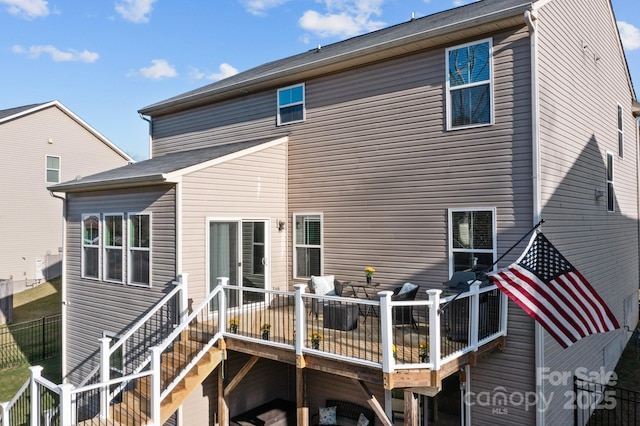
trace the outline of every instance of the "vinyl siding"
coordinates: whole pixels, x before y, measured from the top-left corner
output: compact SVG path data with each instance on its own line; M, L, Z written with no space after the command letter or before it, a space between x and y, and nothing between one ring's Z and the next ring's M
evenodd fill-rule
M127 164L125 159L57 107L53 106L0 124L0 155L6 167L0 168L0 179L3 183L0 221L5 249L0 252L0 279L13 277L14 281L26 280L31 284L35 278L36 259L45 260L47 254L57 256L62 246L63 205L61 200L52 197L46 187L52 185L46 182L45 172L46 156L59 156L61 164L60 175L61 181L71 180L80 175L89 175Z
M637 298L638 280L638 201L637 150L634 119L631 114L631 97L624 60L619 45L619 40L609 2L593 0L566 0L549 3L540 13L540 67L542 200L545 234L594 286L615 314L621 325L633 327L638 320L637 311L625 315L624 308ZM569 373L571 380L556 386L545 380L545 393L547 397L555 396L553 403L545 413L546 424L566 424L572 421L573 411L563 408L568 399L564 393L572 389L571 379L577 368L584 368L587 372L613 371L628 336L627 332L619 331L590 336L564 350L545 332L545 366L551 372ZM606 196L596 200L595 190L606 190L606 151L614 153L615 173L615 213L607 212ZM618 156L617 104L623 106L625 137L624 159ZM578 9L581 19L572 19Z
M271 289L286 290L286 237L288 230L277 231L278 220L286 220L287 213L286 188L287 165L286 158L288 146L285 143L184 176L182 184L183 234L183 271L189 273L189 297L193 299L196 307L208 291L207 276L207 219L223 218L227 220L232 219L267 220L267 234L270 241L268 265L270 269Z
M125 193L117 192L68 195L67 240L67 260L66 341L68 381L78 384L98 363L99 339L104 331L120 333L129 327L175 286L171 283L176 277L175 252L175 189L169 186L143 190L129 190ZM151 257L152 267L152 286L148 288L80 278L81 264L81 215L87 213L112 213L116 212L151 213L152 239ZM125 278L127 251L125 246Z

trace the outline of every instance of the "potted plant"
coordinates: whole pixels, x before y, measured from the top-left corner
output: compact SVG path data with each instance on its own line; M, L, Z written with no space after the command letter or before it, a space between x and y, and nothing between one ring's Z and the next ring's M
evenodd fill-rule
M373 274L375 273L375 269L373 267L369 266L368 265L365 269L366 280L367 284L371 284Z
M392 344L392 352L394 360L398 361L397 360L397 346L394 344Z
M231 332L232 333L236 334L238 330L238 321L236 318L232 318L229 322L229 328Z
M313 349L319 349L319 344L322 339L323 339L323 335L317 332L318 331L313 331L311 334L310 338L311 342L311 345Z
M419 354L420 362L426 362L429 352L429 344L425 342L421 342L419 345Z
M267 340L269 340L269 334L271 326L270 324L266 323L261 326L262 338L262 339Z

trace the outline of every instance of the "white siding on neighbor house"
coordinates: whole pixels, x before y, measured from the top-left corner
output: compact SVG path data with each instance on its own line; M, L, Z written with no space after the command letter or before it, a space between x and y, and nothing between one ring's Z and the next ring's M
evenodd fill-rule
M0 169L0 180L3 184L0 218L4 247L0 252L0 278L13 278L15 282L26 281L31 284L35 278L37 260L45 260L47 254L58 256L62 247L63 204L61 200L52 197L46 188L52 184L46 182L46 156L58 156L61 164L60 175L61 182L71 180L80 175L85 176L128 164L127 160L56 106L52 106L0 124L0 155L5 166ZM24 288L21 282L13 288Z
M560 251L594 286L622 324L633 328L637 321L637 310L625 319L624 307L629 305L629 298L637 304L638 278L638 203L637 148L634 131L635 121L631 114L631 95L627 80L627 72L609 2L597 0L566 0L551 2L541 10L538 21L540 32L540 69L542 216L547 220L542 229ZM587 337L565 350L545 333L545 367L551 372L569 373L572 377L578 367L590 371L613 371L629 334L621 330ZM546 424L567 424L572 422L573 412L563 406L568 400L564 393L572 390L572 382L554 387L547 379L545 383L545 397L554 396L553 404L545 413ZM615 212L607 212L607 197L595 198L595 190L606 191L606 152L614 153ZM625 137L624 159L618 156L617 105L623 106ZM579 9L580 19L573 18Z
M207 219L220 218L267 220L270 257L269 265L272 289L287 290L286 272L287 268L286 236L290 233L288 228L278 232L278 220L286 220L287 213L286 188L287 164L287 144L283 143L278 145L202 170L184 176L182 180L182 221L183 261L182 270L189 274L189 297L194 300L194 306L198 305L208 291L207 276Z
M77 385L99 362L99 339L104 331L121 334L163 297L174 288L173 282L176 277L175 250L175 188L168 186L128 191L124 193L119 191L78 195L68 194L67 242L67 278L66 321L67 379ZM112 213L117 212L151 213L152 238L151 242L152 284L151 288L80 278L81 260L81 215L85 213ZM127 252L125 246L125 278Z

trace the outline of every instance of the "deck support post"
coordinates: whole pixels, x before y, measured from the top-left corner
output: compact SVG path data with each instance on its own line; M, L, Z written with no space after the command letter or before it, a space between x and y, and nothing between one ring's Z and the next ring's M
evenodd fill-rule
M9 417L10 419L8 405L9 407L9 401L0 403L0 408L2 409L1 424L5 425L9 425Z
M306 284L294 284L295 292L295 312L296 324L295 333L295 348L296 356L299 357L303 355L302 349L306 340L306 328L305 319L306 319L303 295L305 292Z
M111 338L107 337L99 338L100 344L100 381L103 383L109 382L110 378L110 348ZM109 386L103 386L100 390L100 413L99 415L100 419L108 419L109 415Z
M226 398L223 391L224 387L224 368L218 368L218 425L228 425L230 420L229 417L229 409Z
M404 426L419 426L418 420L419 402L418 395L410 391L405 390L404 395Z
M297 426L308 426L309 422L309 409L307 405L306 394L306 373L305 369L301 368L296 368L296 406Z

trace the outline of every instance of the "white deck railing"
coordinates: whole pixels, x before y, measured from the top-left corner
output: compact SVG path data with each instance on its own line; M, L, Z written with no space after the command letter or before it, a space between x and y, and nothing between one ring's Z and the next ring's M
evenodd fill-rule
M306 284L297 284L292 292L260 289L227 285L228 278L219 278L217 287L188 316L186 309L186 276L171 293L139 322L138 327L148 323L162 305L178 296L180 322L164 341L150 349L147 359L151 363L138 361L131 373L116 379L109 378L109 361L117 349L136 333L135 326L110 348L108 339L102 339L100 371L102 379L98 383L75 387L69 384L57 385L41 378L36 366L22 391L29 390L33 413L44 389L59 395L60 426L69 426L77 420L80 401L99 399L99 417L107 420L115 389L123 389L133 381L151 375L150 417L152 424L160 424L160 403L221 337L229 337L293 351L298 355L310 354L378 368L387 373L402 369L424 368L439 370L442 365L507 334L507 299L494 285L481 288L479 284L472 284L468 292L444 297L441 290L427 290L428 300L394 301L390 291L378 292L376 301L351 297L323 296L306 293ZM162 367L164 371L172 371L173 375L160 378L162 352L182 351L174 359L189 359L186 363L176 362L175 368ZM10 426L10 412L21 395L17 395L11 402L1 404L1 426ZM31 416L31 425L37 425L37 416ZM315 312L313 306L322 306L322 312ZM266 328L268 336L261 335Z

